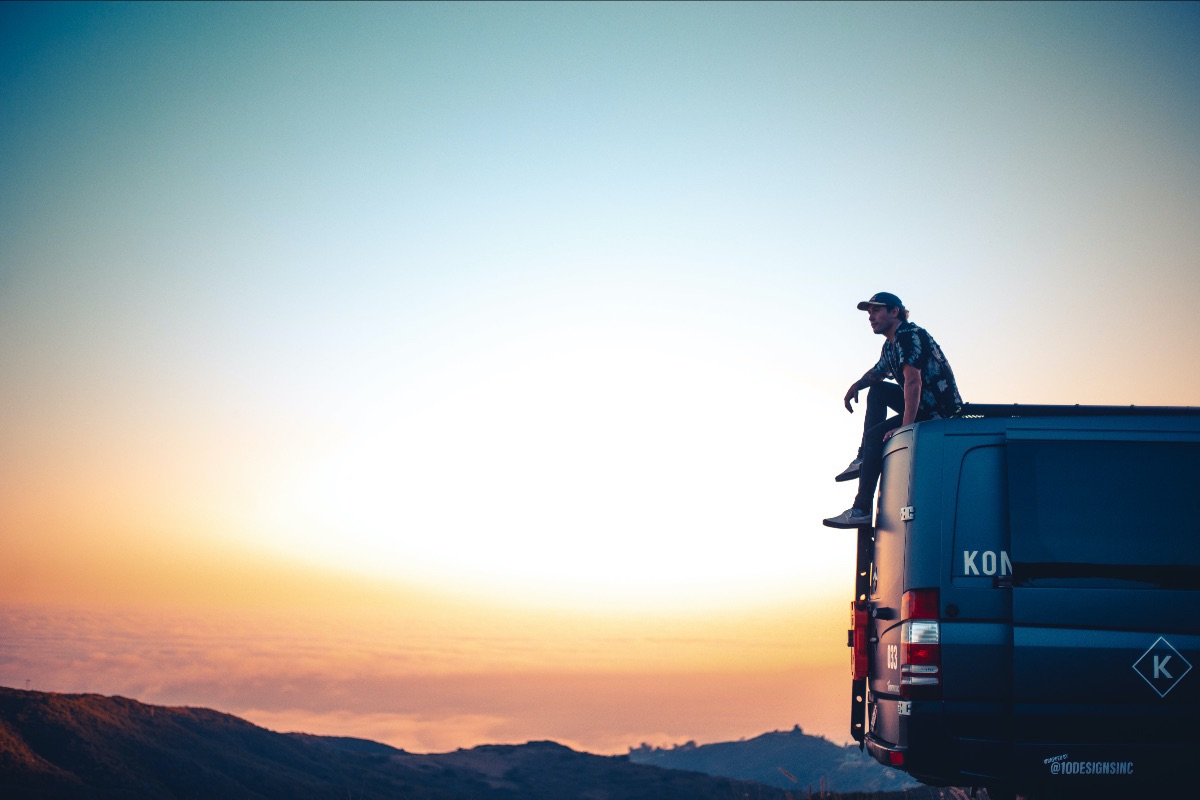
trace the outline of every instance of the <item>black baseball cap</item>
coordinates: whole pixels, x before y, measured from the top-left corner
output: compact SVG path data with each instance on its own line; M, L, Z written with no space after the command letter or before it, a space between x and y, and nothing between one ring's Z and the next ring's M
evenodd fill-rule
M886 292L880 292L873 295L869 300L860 302L857 306L858 310L867 310L870 305L882 305L890 307L905 308L902 302L896 295Z

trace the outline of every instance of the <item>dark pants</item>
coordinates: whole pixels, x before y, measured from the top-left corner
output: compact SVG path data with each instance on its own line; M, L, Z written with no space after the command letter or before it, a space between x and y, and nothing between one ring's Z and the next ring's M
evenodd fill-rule
M882 466L883 436L888 432L902 426L904 406L903 390L897 383L879 382L871 385L867 395L862 443L859 452L862 463L860 469L858 491L853 506L870 514ZM896 411L898 415L887 418L888 408Z

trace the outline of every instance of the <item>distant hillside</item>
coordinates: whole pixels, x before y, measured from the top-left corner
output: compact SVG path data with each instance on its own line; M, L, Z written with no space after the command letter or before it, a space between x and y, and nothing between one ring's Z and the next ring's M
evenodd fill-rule
M883 766L854 746L841 746L822 738L804 734L797 725L792 731L768 733L749 740L696 746L694 742L669 748L652 748L646 745L630 750L629 759L636 763L675 769L689 770L805 792L811 787L816 792L823 786L831 792L877 792L896 791L921 785L906 774Z
M517 746L487 746L445 754L417 755L363 740L271 732L229 715L203 709L153 707L129 699L87 695L59 695L0 688L0 798L76 799L239 798L302 800L307 798L399 798L411 800L723 800L733 797L784 800L786 792L735 780L632 763L627 757L603 757L577 752L547 741Z

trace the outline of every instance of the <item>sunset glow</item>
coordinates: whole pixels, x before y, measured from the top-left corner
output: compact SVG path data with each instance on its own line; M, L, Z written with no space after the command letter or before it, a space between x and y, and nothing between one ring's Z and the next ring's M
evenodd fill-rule
M854 454L863 419L842 410L845 388L877 360L880 343L854 305L877 291L896 292L945 349L967 402L1200 405L1189 300L1200 295L1200 12L1197 4L438 3L2 3L0 17L0 685L125 695L147 702L214 707L276 729L372 737L416 752L543 738L606 754L640 744L731 739L794 726L845 741L848 692L845 609L852 590L853 540L820 524L850 504L853 491L831 479Z

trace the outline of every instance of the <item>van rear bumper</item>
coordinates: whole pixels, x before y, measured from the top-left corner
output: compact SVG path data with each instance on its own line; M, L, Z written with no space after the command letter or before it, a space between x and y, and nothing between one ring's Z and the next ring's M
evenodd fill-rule
M939 776L950 774L957 776L961 768L959 748L946 725L946 704L939 700L922 700L902 701L894 697L872 695L870 699L870 724L864 743L872 757L885 766L902 770L931 785L956 785L947 780L941 780Z
M877 761L885 766L904 769L906 765L907 748L883 743L868 734L865 740L865 745L868 753Z
M946 776L927 774L918 769L914 769L909 760L909 748L880 741L868 734L865 740L865 745L868 752L874 759L885 766L905 771L920 781L929 785L944 786L954 785L961 782Z

